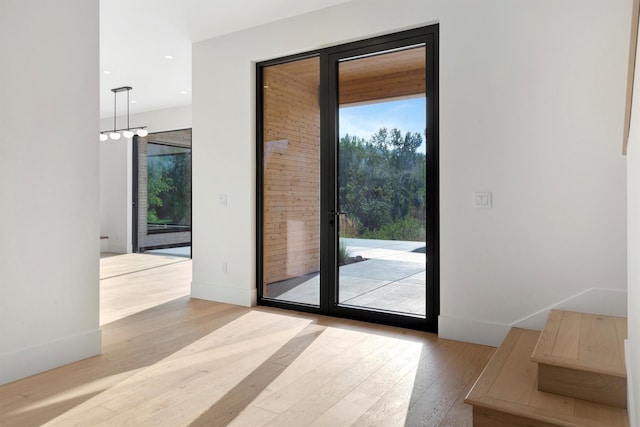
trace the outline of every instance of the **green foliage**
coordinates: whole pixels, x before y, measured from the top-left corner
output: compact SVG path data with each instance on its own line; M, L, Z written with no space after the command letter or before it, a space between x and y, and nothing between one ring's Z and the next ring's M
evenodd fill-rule
M340 210L348 213L352 225L358 225L356 230L351 226L346 234L341 232L343 236L386 239L393 240L424 240L426 160L425 155L417 151L423 141L422 134L408 132L404 135L397 129L389 130L382 128L368 140L347 135L340 140L339 151L339 196Z
M147 189L148 202L147 215L147 219L149 223L157 223L159 219L157 214L157 210L164 206L163 195L174 189L172 178L169 175L169 170L167 166L156 158L148 158Z
M148 157L148 170L147 174L148 180L148 202L147 219L148 223L163 224L190 225L191 217L191 158L190 153L177 153L179 154L152 157Z
M366 230L361 234L361 238L388 240L421 241L426 241L426 230L423 222L411 217L405 217L405 218L386 224L379 229L372 231Z
M350 256L350 252L342 239L341 238L339 242L338 253L338 265L341 266L346 264Z

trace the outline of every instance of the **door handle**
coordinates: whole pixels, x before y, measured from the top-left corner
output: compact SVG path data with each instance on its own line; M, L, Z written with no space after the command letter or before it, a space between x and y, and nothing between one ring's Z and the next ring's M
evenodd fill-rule
M329 211L328 214L330 215L330 219L329 222L332 227L335 223L335 217L339 217L341 215L347 215L347 212L333 211Z

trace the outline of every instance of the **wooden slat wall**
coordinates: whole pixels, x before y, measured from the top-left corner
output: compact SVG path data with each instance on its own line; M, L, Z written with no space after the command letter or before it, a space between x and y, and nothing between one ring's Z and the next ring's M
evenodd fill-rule
M413 96L424 96L426 92L426 51L425 46L346 61L339 64L339 101L341 106L350 104L376 102L398 98Z
M302 79L284 71L280 65L264 69L264 128L264 244L263 277L264 294L268 297L267 284L319 271L320 253L319 241L320 237L320 115L317 82ZM315 58L303 61L319 61Z
M426 89L425 69L417 69L397 72L389 74L384 74L366 78L360 78L356 80L351 80L341 74L339 99L340 105L345 105L357 103L376 102L397 98L420 95L424 96Z
M339 67L339 102L341 106L352 104L375 102L414 96L425 96L426 90L426 50L424 46L340 62ZM311 61L304 60L286 63L277 66L280 72L285 72L295 76L298 81L317 86L318 74L318 66Z

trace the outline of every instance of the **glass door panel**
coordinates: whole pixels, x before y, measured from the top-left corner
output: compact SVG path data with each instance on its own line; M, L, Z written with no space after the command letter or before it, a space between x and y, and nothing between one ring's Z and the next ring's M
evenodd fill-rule
M319 97L320 69L319 56L268 66L262 68L262 201L262 298L279 301L316 306L320 305L320 105Z
M172 251L177 254L190 256L192 228L191 219L192 167L191 129L182 129L163 132L151 133L144 137L135 136L133 141L134 159L133 186L134 196L133 223L133 252L143 252L153 250L183 248Z
M273 306L435 331L439 312L438 105L438 26L434 25L332 47L257 64L257 271L258 303Z
M426 245L426 203L426 45L414 45L409 47L342 59L338 61L338 89L337 196L338 230L336 299L338 306L426 318Z

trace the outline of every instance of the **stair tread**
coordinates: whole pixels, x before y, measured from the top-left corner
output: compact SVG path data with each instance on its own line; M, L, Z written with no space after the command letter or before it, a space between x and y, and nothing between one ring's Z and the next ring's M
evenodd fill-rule
M538 365L529 358L540 336L540 332L513 327L486 367L465 399L465 403L484 408L559 426L599 426L606 425L611 427L622 426L629 427L627 411L623 409L582 400L538 391L537 384L537 376Z
M627 318L573 312L569 311L552 310L532 355L532 360L538 363L626 378L626 370L624 356L624 341L627 337Z

